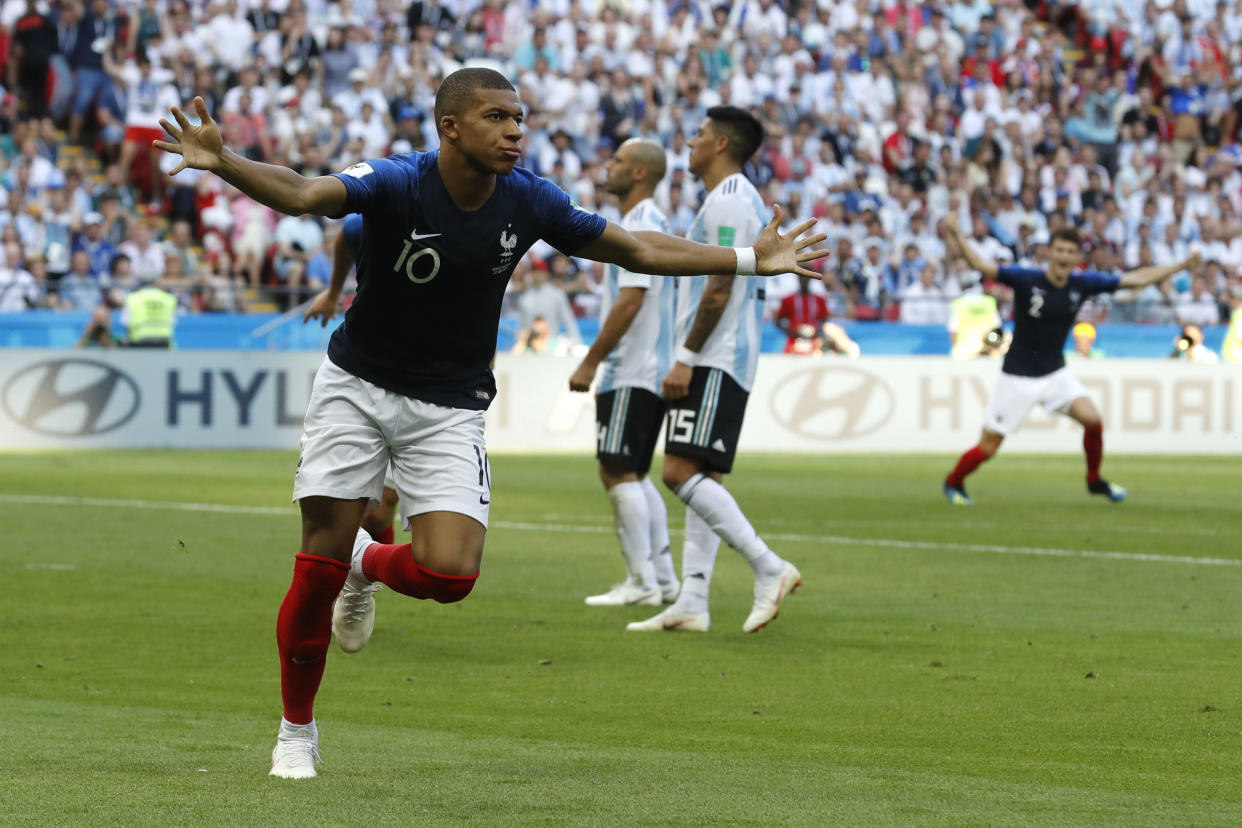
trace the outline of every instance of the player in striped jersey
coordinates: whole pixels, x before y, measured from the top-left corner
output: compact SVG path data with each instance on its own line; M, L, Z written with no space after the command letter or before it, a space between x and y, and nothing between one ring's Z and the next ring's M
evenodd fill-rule
M731 470L748 397L756 373L764 305L763 280L746 276L699 276L679 283L678 337L683 343L661 389L668 404L663 480L687 506L681 593L673 605L650 619L628 625L631 630L709 629L708 594L719 541L725 540L745 557L755 572L754 604L742 630L753 633L777 616L783 599L802 583L798 569L769 550L720 481ZM753 116L739 108L723 106L709 109L705 121L690 142L690 171L708 187L708 194L691 227L689 239L702 243L727 246L754 244L770 215L755 187L741 174L742 167L763 142L763 128Z
M605 593L585 598L591 606L658 605L675 600L679 587L671 559L665 502L648 475L665 408L658 386L673 362L674 291L673 278L633 273L615 264L608 264L601 332L569 381L571 391L588 392L599 366L603 366L596 397L597 449L600 476L612 505L616 530L627 569L627 579ZM624 142L608 164L605 190L619 198L626 230L667 232L667 220L651 196L666 172L666 157L659 143L637 138Z

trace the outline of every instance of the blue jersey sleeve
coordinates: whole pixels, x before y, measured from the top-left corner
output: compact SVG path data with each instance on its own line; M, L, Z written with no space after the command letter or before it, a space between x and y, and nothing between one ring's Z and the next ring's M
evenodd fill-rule
M351 213L343 219L341 230L342 236L354 259L357 259L361 245L363 218L360 213Z
M1115 292L1119 286L1121 277L1115 274L1092 270L1085 270L1073 275L1075 286L1085 295L1092 295Z
M356 164L339 173L332 174L346 185L347 195L343 213L365 213L373 209L384 210L395 199L402 199L409 196L413 170L408 165L392 158L370 160Z
M551 245L567 255L571 255L600 236L606 227L606 219L575 206L567 194L550 181L540 178L536 182L532 196L532 206L541 223L541 237Z
M1000 282L1010 287L1029 286L1036 280L1044 275L1043 270L1014 266L999 266L997 278Z

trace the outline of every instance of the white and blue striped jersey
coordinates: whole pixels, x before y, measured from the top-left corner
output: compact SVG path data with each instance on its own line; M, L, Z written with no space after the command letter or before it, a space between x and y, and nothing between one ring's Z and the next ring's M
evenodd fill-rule
M600 314L601 321L605 320L624 287L642 288L646 291L642 305L629 328L605 361L597 389L599 394L621 387L640 387L658 395L664 377L672 367L674 352L675 320L674 310L675 288L673 277L632 273L613 263L606 266L606 290ZM626 230L667 232L667 218L651 198L640 202L623 217L621 223Z
M764 277L738 276L734 278L731 296L717 325L700 350L696 365L717 368L727 373L748 392L752 389L760 350L764 307ZM732 247L745 247L754 245L769 220L768 210L756 188L739 172L724 179L707 195L690 228L688 239L701 243ZM699 276L680 280L677 307L677 343L683 343L690 332L709 277Z

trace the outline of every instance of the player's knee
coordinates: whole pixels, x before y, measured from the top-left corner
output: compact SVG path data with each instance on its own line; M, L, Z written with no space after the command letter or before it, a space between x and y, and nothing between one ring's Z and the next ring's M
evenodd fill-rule
M463 600L472 590L479 576L479 571L466 575L445 574L433 571L416 564L419 570L419 576L421 597L432 599L440 603L454 603Z
M1082 424L1086 430L1103 430L1103 423L1102 418L1098 415L1088 415L1081 420Z

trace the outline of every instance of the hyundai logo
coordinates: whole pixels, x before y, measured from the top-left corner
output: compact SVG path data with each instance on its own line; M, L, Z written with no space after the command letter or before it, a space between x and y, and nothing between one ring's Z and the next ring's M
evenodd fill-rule
M121 427L136 415L142 398L138 386L129 376L106 363L87 359L69 358L32 364L11 377L2 392L3 408L10 417L33 431L56 437L88 437L109 432Z
M846 440L860 437L877 430L888 422L895 410L895 395L886 383L871 373L857 368L838 366L812 367L795 372L778 383L768 401L774 418L797 434L817 440Z

